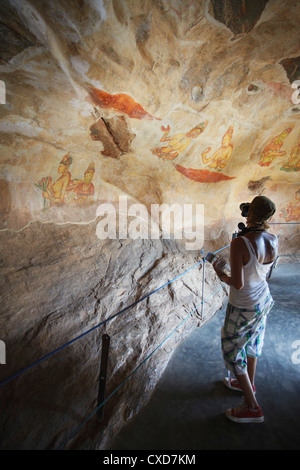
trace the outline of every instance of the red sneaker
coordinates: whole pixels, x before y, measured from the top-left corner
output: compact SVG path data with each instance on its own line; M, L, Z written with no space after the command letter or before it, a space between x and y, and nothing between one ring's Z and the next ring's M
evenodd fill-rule
M229 389L242 392L242 390L237 380L236 379L232 379L227 377L226 376L223 380L224 383ZM253 383L253 390L254 394L256 391L255 386Z
M264 417L262 411L260 407L254 410L250 409L247 403L245 402L238 406L238 407L226 410L225 414L226 414L227 418L235 422L242 423L260 423L264 421Z

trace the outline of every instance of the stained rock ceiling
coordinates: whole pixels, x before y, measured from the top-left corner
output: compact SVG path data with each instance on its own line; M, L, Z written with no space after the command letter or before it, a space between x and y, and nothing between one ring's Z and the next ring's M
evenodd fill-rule
M20 229L33 220L80 223L95 219L98 202L109 201L115 203L121 194L150 208L151 204L204 203L207 237L215 238L231 219L230 232L240 218L238 204L262 193L274 199L278 208L275 221L300 221L300 173L300 109L293 85L300 77L300 2L291 0L146 0L142 2L138 0L4 0L0 7L1 60L0 78L5 85L5 104L0 104L1 161L1 229Z

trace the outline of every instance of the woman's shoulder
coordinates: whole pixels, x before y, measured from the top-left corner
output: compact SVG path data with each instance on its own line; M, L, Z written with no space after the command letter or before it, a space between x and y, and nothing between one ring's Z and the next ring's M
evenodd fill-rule
M242 249L246 248L246 243L247 243L243 238L243 236L239 236L235 238L234 238L231 243L231 248L235 250L244 250Z
M278 242L278 239L276 235L268 232L264 232L264 235L266 239L268 239L273 242Z

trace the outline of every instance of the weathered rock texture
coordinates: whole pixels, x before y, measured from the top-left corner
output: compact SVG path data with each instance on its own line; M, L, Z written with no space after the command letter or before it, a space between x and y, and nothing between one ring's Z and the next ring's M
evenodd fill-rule
M1 379L6 378L50 353L164 285L191 267L197 266L137 304L20 375L1 388L1 447L5 449L57 449L97 406L102 335L107 333L111 338L106 391L108 396L146 359L191 312L190 316L132 376L106 404L102 423L95 416L87 422L73 440L67 442L66 448L105 448L123 424L145 404L164 369L173 350L191 330L207 321L221 305L226 294L211 267L207 264L204 291L206 299L202 313L202 259L182 250L172 241L130 240L112 240L100 241L96 236L96 223L79 226L35 223L17 234L1 234L1 276L2 280L0 330L7 347L7 365L1 367Z
M218 249L227 244L241 219L239 205L260 193L269 196L278 205L272 228L279 237L280 255L299 254L300 191L300 107L298 91L300 47L299 25L300 2L293 0L51 0L2 0L0 6L0 218L2 294L0 320L0 339L7 345L7 365L1 365L1 377L6 377L98 323L183 271L199 259L199 246L190 251L184 243L167 242L166 235L175 236L181 221L175 217L169 232L162 230L162 220L153 219L161 230L159 239L138 237L112 237L114 227L107 228L110 238L104 239L96 228L103 219L98 205L109 203L108 213L127 197L131 206L141 210L130 214L136 224L146 218L154 204L167 208L174 204L176 215L187 205L203 204L205 225L191 214L185 220L187 230L196 224L205 251ZM93 410L96 401L102 333L105 329L112 337L108 391L112 391L201 298L202 274L199 267L113 320L104 328L94 331L1 389L3 448L54 448ZM104 423L93 422L71 444L83 448L106 446L115 432L145 402L168 360L172 348L199 320L199 310L137 373L107 404ZM205 309L206 319L219 308L225 294L219 292ZM206 290L211 293L218 284L208 265Z

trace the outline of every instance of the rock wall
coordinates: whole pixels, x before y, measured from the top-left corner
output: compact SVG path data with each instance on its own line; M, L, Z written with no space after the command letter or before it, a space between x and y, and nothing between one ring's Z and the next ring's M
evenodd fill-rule
M174 349L194 328L202 325L220 308L226 295L210 265L207 265L204 290L206 301L202 312L202 265L200 256L182 249L172 240L99 240L96 236L96 223L79 226L35 223L15 234L1 233L1 276L2 280L0 330L6 345L6 365L1 367L1 381L9 377L95 327L96 328L7 383L1 389L1 449L57 449L64 443L64 448L106 448L115 434L148 400ZM106 397L113 393L150 354L155 352L104 405L104 418L100 421L95 414L70 441L70 436L98 406L97 400L103 333L111 336L106 391ZM109 321L101 325L107 319L156 290L159 290ZM159 288L195 265L193 269L164 287ZM178 325L179 327L162 346L155 350ZM191 313L185 322L179 325Z

